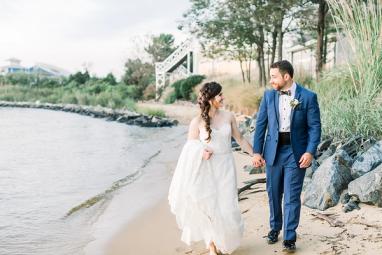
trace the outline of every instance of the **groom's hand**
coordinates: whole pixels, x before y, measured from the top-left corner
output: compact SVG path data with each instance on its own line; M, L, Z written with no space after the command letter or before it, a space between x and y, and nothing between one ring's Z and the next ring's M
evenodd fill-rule
M300 165L300 168L308 168L311 164L313 159L313 155L310 153L307 152L303 154L299 161Z
M265 165L265 163L266 163L264 159L261 155L262 154L257 153L256 152L253 156L252 160L253 166L257 167L261 167Z

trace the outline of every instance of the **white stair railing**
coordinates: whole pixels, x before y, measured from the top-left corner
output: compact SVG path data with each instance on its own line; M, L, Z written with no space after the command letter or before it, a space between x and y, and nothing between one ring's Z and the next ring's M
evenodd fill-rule
M155 63L156 81L156 95L158 99L160 92L164 87L168 78L169 74L176 70L176 74L183 73L187 76L193 73L196 73L197 63L196 65L197 57L197 51L196 44L191 37L187 39L188 40L183 41L173 53L163 61ZM187 68L181 65L187 60Z

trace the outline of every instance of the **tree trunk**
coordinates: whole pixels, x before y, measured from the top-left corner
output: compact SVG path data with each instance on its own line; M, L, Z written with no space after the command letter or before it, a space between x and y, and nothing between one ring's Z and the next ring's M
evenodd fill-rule
M326 27L325 26L324 36L323 51L323 57L322 61L324 65L325 64L327 63L327 49L328 39L328 35L326 31L327 31Z
M259 71L258 76L259 74L258 80L259 86L262 86L262 82L263 78L262 76L263 72L262 70L261 59L259 51L259 48L258 50L258 55L256 59L258 66Z
M327 56L328 40L328 26L329 28L328 20L329 19L325 18L324 36L324 41L323 58L323 64L326 64L327 62ZM326 3L326 8L325 12L326 14L329 10L329 7Z
M267 65L267 70L266 68L267 76L268 81L270 78L270 58L271 60L270 55L270 50L268 47L267 54L267 62L268 60Z
M277 26L278 46L278 60L281 61L283 57L282 51L283 47L283 34L284 36L283 27L283 23L285 12L285 10L281 10L280 13L280 15Z
M261 85L264 86L265 86L266 82L266 75L265 60L264 47L265 39L264 34L264 30L262 26L261 25L259 29L260 35L260 45L259 50L260 48L260 54L261 58L260 58L262 69L262 81Z
M252 64L251 59L250 57L248 61L249 62L248 65L248 74L247 79L249 84L251 81L251 62Z
M249 58L249 84L251 81L252 75L251 77L252 71L252 65L253 57L252 59L254 48L254 44L251 44Z
M323 66L323 56L324 36L325 25L326 7L326 1L324 0L319 0L318 16L317 31L317 35L316 56L316 69L315 67L316 75L316 79L318 82Z
M265 62L264 53L262 58L263 74L263 86L265 87L267 82L267 78L266 71Z
M245 83L245 75L242 64L243 64L243 62L241 58L239 58L240 70L241 70L242 78L242 82Z
M271 55L271 59L270 64L273 64L275 61L276 50L277 44L277 39L278 31L276 26L275 25L274 31L272 33L272 42Z

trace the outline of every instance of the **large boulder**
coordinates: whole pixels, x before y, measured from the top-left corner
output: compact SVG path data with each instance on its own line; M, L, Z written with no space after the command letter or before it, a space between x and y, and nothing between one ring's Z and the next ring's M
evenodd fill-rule
M331 145L328 149L320 153L320 155L317 159L313 159L311 166L306 169L306 172L305 177L308 178L312 178L312 177L314 173L324 161L334 154L336 150L336 147L333 145Z
M380 166L349 183L348 190L349 195L354 195L358 197L361 202L373 204L382 207L382 164Z
M360 155L355 161L351 169L351 174L354 180L355 179L356 179L371 171L372 170L382 163L382 141L379 141L373 145L365 152Z
M339 149L336 153L324 161L314 173L311 182L307 183L304 197L303 204L311 208L323 210L336 205L339 201L341 192L346 189L348 184L352 179L350 171L350 168L353 162L353 158L349 156L345 150Z

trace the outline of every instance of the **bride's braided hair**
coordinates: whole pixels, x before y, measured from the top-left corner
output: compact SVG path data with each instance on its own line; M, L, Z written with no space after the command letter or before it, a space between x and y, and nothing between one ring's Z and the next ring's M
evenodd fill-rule
M209 142L211 139L211 133L212 131L210 125L210 120L209 113L211 106L209 101L219 94L222 90L222 86L218 83L213 81L214 82L209 82L204 84L200 90L198 99L198 103L200 107L201 111L201 116L205 123L205 127L208 134L208 136L205 141Z

